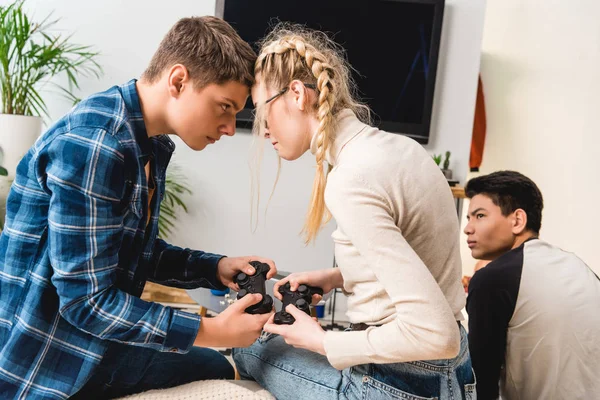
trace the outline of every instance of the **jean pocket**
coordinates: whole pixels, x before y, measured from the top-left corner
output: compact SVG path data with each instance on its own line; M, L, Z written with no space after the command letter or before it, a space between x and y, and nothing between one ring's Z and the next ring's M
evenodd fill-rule
M369 376L363 376L363 399L368 400L395 400L399 399L404 400L437 400L437 397L423 397L400 390L377 380Z
M474 383L470 384L466 384L464 385L465 397L466 400L476 400L477 398L476 389L476 385L477 384Z
M273 338L279 336L276 334L271 333L264 331L263 330L261 334L257 340L259 343L263 344L267 342Z

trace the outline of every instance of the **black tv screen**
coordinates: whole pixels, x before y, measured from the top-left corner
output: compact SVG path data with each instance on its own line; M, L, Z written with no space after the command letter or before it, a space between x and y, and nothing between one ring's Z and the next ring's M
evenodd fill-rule
M373 113L373 123L381 129L410 136L421 143L428 143L442 23L444 0L216 0L216 15L230 23L244 39L257 50L256 42L264 36L277 21L286 21L304 24L309 27L327 32L332 39L346 49L348 60L351 64L361 100L369 105ZM238 127L252 127L252 105L249 100L245 108L238 116Z

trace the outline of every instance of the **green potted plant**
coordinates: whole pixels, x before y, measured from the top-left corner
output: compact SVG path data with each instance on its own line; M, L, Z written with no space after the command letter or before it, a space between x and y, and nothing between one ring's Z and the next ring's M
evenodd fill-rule
M434 161L439 167L442 159L442 154L436 155L438 154L433 154L432 158L433 158Z
M90 47L72 43L70 35L66 36L52 31L59 20L51 20L49 16L38 23L32 21L24 9L24 1L20 0L6 5L0 5L0 146L4 154L4 167L7 171L7 178L13 178L19 161L40 135L42 126L42 116L48 116L47 106L42 94L48 86L53 87L66 97L75 100L74 89L79 89L79 77L93 75L99 77L101 69L96 60L99 53L92 51ZM58 76L66 76L66 84L59 84L51 80Z
M447 180L451 180L452 178L453 173L451 169L450 168L449 169L451 152L450 151L446 151L443 165L442 170L443 173L447 179Z
M182 209L186 214L189 210L181 197L185 194L193 194L188 185L185 177L180 171L179 167L175 164L171 164L167 171L165 186L165 194L160 206L160 213L158 226L159 230L159 237L165 239L171 234L175 225L177 217L177 212Z

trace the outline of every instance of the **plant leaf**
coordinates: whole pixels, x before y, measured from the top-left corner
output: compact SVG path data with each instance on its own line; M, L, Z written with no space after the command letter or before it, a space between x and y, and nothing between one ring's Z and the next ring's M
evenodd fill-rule
M159 237L163 239L167 238L172 233L176 226L178 211L182 210L187 213L188 209L182 196L185 194L192 194L192 190L187 185L187 180L183 174L179 171L179 167L175 164L171 164L167 172L165 183L165 191L163 199L160 206L159 227Z
M51 14L47 16L39 23L31 21L23 8L23 0L19 0L7 6L0 6L0 79L1 113L48 116L46 103L41 94L42 88L54 78L62 74L66 75L67 81L66 85L54 84L59 88L59 92L74 102L79 100L73 91L80 88L80 77L89 76L100 77L102 69L97 61L98 53L89 46L72 43L72 37L56 33L55 28L60 19L51 19Z

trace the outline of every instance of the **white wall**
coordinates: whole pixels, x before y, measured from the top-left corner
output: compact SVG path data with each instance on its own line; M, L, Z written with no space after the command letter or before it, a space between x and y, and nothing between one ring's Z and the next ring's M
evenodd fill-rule
M262 225L254 236L250 230L250 210L248 152L252 137L240 131L234 138L228 138L200 153L194 153L179 142L174 160L182 166L194 188L194 196L188 199L190 214L181 218L178 231L171 240L176 244L234 255L257 254L275 259L280 269L289 271L331 267L333 257L333 246L329 237L334 227L331 223L318 238L315 245L305 248L299 236L308 201L314 169L311 154L306 155L298 162L284 164L280 182L270 207L266 228ZM86 95L126 81L141 74L163 36L176 20L183 16L214 14L214 0L199 1L181 0L174 2L105 0L101 2L87 2L72 0L28 0L28 6L41 17L52 11L63 20L60 26L67 32L75 32L74 40L84 44L93 44L103 53L99 61L106 73L100 80L86 79L82 81L83 94ZM476 84L479 61L485 1L447 0L434 109L432 143L426 147L432 152L453 151L452 167L462 178L467 168ZM277 162L272 151L265 151L262 185L263 199L270 193ZM55 119L70 109L69 105L57 96L50 96L50 112Z
M429 144L424 147L432 154L444 153L448 150L452 152L450 167L453 171L453 177L463 183L469 167L469 158L473 124L474 109L478 75L480 71L480 56L486 0L446 0L439 61L433 108L432 130Z
M600 217L597 206L600 195L600 176L598 164L600 144L600 124L598 117L600 106L600 26L597 21L600 17L600 3L595 0L565 1L489 0L484 29L482 69L488 117L488 129L481 172L486 173L501 169L512 169L520 171L535 181L541 189L545 201L541 237L546 240L578 255L596 271L600 273L600 255L598 248Z

